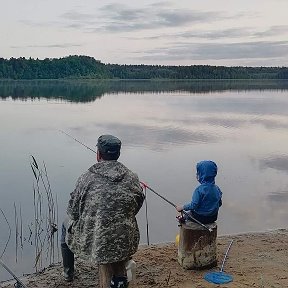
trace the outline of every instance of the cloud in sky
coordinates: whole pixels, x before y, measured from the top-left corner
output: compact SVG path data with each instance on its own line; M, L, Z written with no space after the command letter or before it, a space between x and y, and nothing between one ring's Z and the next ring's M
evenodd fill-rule
M80 44L74 43L63 43L59 44L55 44L39 45L35 45L19 46L11 46L12 49L35 48L64 48L75 47L79 47L83 46Z
M230 39L234 39L246 37L244 38L249 39L253 39L257 38L259 39L271 36L275 37L280 36L288 35L288 28L287 24L282 26L278 26L272 27L266 30L256 31L255 28L247 27L237 27L225 29L200 30L196 29L183 32L177 33L168 34L168 33L151 36L143 37L146 39L164 39L162 38L171 39L179 38L188 39L204 39L209 40ZM137 37L128 37L128 38L136 40L141 38Z
M278 202L283 203L288 202L288 191L277 191L275 192L271 192L268 196L268 200L274 202Z
M131 0L115 1L104 0L100 2L88 0L84 4L78 0L71 0L68 6L59 1L53 0L49 4L45 3L39 4L38 0L32 0L28 3L16 0L12 3L8 2L4 10L0 11L0 35L1 39L0 48L3 57L13 57L17 56L46 58L66 56L70 54L88 55L107 63L187 65L194 64L229 65L247 65L247 62L260 65L268 66L272 63L288 66L287 39L288 35L287 1L278 1L276 6L274 0L265 0L265 5L260 5L247 0L243 0L240 6L223 0L193 3L189 0L175 1L164 1L144 0L136 3ZM15 12L14 6L18 4L19 9ZM24 13L16 13L18 10ZM28 48L33 48L30 52Z
M81 27L87 31L119 33L146 30L178 27L182 27L192 23L199 23L207 21L215 21L227 18L222 12L204 11L206 12L189 9L171 8L167 1L164 6L157 3L139 8L133 8L126 5L116 3L105 5L99 9L97 13L83 13L78 11L72 10L61 15L60 18L68 20L69 23L63 23L69 27Z
M260 32L255 32L254 35L256 37L263 37L272 36L276 36L280 35L280 36L284 35L288 35L288 25L280 25L278 26L272 26L264 31Z
M216 60L227 59L245 59L249 58L258 59L269 58L288 57L288 41L271 42L259 41L260 42L232 43L173 43L167 47L163 47L146 51L144 56L139 56L140 59L147 60L159 59L182 60L208 60L212 59Z

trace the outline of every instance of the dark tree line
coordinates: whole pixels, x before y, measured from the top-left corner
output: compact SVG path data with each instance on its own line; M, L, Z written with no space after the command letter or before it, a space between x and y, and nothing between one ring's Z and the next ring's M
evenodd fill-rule
M240 67L242 66L235 67L215 66L203 65L181 66L172 66L150 65L126 65L108 64L107 67L111 75L116 78L123 79L195 79L288 79L288 68L272 67Z
M62 58L47 58L43 60L28 58L12 58L8 59L0 58L0 79L53 79L74 78L97 79L288 79L288 68L284 67L240 67L242 66L233 67L202 65L180 66L146 65L130 65L104 64L92 57L84 56L70 56Z
M153 80L102 80L96 79L94 80L86 79L74 81L74 79L40 80L19 80L15 81L11 80L0 80L0 100L10 98L15 100L19 99L23 100L30 99L51 99L64 100L74 102L89 102L102 97L106 94L117 93L156 93L166 92L185 91L191 93L203 93L220 92L228 90L240 91L255 90L266 90L277 89L288 90L288 81L282 80L253 80L201 80L197 81L183 80L161 80L157 81Z
M42 60L29 58L30 59L22 58L10 58L9 60L0 58L0 78L5 79L50 79L73 78L108 78L111 76L106 74L107 70L104 64L91 57L83 56L71 56L63 58L47 59Z

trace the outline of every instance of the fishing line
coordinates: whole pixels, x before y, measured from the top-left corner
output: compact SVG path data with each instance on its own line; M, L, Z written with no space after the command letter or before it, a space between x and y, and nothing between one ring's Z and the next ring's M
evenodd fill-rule
M145 209L146 227L146 231L147 245L150 245L149 229L148 212L147 194L147 190L145 185L143 185L145 196ZM69 134L62 130L57 130L69 137L89 150L95 153L97 153L97 152L85 144L80 141Z
M98 154L97 153L97 152L88 146L78 140L69 134L62 130L57 130L71 138L75 141L77 142L86 148L94 153Z
M145 210L146 226L146 234L147 244L148 246L150 245L149 228L148 213L148 209L147 194L147 190L145 186L142 188L144 188L145 202Z
M154 190L146 184L145 183L140 181L140 182L143 186L144 187L148 188L149 190L161 198L175 208L177 207L174 203L170 201L166 198ZM214 231L212 230L214 229L210 228L202 223L196 219L191 215L185 211L183 209L183 214L190 220L197 223L198 224L209 231L210 232Z
M209 231L210 232L214 231L213 230L202 223L190 215L190 214L183 210L183 214L189 219L198 224ZM176 205L158 193L150 187L145 184L144 182L140 182L143 186L144 187L148 188L149 190L161 198L175 208L176 208ZM71 138L75 141L77 142L91 151L95 153L97 153L96 151L86 145L75 138L69 134L61 130L57 130ZM148 218L146 221L148 226ZM147 202L145 202L146 204L147 206Z

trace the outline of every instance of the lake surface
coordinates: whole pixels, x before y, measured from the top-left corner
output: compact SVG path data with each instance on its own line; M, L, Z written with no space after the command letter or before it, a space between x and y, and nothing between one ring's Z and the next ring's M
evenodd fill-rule
M98 82L80 81L0 81L0 192L1 200L0 205L11 227L11 238L2 259L19 275L33 271L35 252L30 233L34 222L33 188L34 177L30 165L32 154L40 165L46 166L53 195L57 195L59 225L65 216L69 193L73 191L77 178L95 162L95 154L59 131L63 130L94 149L98 137L102 134L114 134L122 140L123 150L119 160L138 174L140 179L174 203L181 204L190 201L193 190L198 184L195 177L195 166L198 161L210 159L217 163L219 170L216 181L223 192L223 205L219 213L218 234L225 234L272 229L287 226L288 212L287 206L288 198L288 82L278 81L161 81L129 81ZM174 241L178 230L175 209L147 190L149 233L151 243ZM10 233L4 216L0 213L0 256ZM146 243L145 205L138 215L142 243ZM15 220L22 221L22 239L16 235ZM11 278L0 266L0 280Z

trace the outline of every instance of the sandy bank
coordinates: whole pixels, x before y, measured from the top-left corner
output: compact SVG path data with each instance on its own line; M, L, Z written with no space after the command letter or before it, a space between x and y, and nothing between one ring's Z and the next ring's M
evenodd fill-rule
M232 283L218 286L221 287L242 287L281 288L288 288L288 230L284 229L259 233L251 233L228 236L219 236L217 244L218 252L218 268L214 269L219 271L224 254L231 239L235 239L224 267L225 272L233 276L234 279ZM136 287L142 288L155 287L186 287L194 288L217 287L217 285L206 282L203 277L207 270L202 271L184 270L180 267L177 261L177 249L174 244L166 244L164 245L155 245L141 248L135 255L134 259L137 264L137 280ZM81 261L77 261L76 265L77 271L76 277L73 283L66 283L61 276L61 266L49 267L39 274L32 274L25 279L25 284L30 288L77 287L98 287L98 275L96 266L86 264ZM1 287L13 288L12 284L2 283Z

